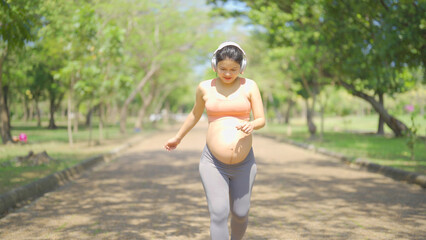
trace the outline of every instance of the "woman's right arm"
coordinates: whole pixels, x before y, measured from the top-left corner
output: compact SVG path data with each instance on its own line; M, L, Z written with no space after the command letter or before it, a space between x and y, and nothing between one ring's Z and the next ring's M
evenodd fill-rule
M204 98L203 100L204 92L204 91L200 84L199 84L196 91L196 100L193 108L176 135L172 138L168 140L164 146L167 151L170 151L176 148L177 146L188 132L194 127L201 117L204 111L205 103Z

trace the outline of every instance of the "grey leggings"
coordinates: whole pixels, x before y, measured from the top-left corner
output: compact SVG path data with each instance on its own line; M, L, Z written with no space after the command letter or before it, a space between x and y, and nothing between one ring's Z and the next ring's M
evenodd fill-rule
M216 240L222 240L229 239L228 222L228 218L230 211L232 212L231 227L231 239L234 240L242 239L247 227L248 221L248 214L250 206L250 197L257 170L257 168L252 148L245 160L237 164L225 164L216 159L211 153L206 144L204 148L199 165L199 170L206 195L210 216L210 231L211 239Z

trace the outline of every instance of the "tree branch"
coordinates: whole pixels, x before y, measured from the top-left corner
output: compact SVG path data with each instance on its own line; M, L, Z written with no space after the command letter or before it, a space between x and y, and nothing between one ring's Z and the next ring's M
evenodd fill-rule
M384 8L388 11L389 9L389 7L385 4L383 0L380 0L380 1Z
M124 106L127 106L132 102L136 95L143 87L146 83L154 74L159 68L159 67L154 60L151 64L150 70L148 71L142 79L137 86L132 92L126 100L124 104Z

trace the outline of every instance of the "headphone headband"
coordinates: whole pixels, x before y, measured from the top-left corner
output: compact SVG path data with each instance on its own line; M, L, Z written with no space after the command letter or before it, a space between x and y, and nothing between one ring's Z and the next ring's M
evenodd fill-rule
M242 51L244 56L246 55L244 51L237 43L228 41L229 42L224 42L221 44L219 46L214 52L213 54L215 55L217 51L218 51L227 46L234 46L238 48Z
M217 67L216 52L220 50L227 46L234 46L241 50L243 54L243 58L240 69L240 73L243 73L245 69L247 64L246 55L244 51L237 43L229 41L225 42L223 42L223 43L219 45L219 47L214 51L211 62L212 67L215 72L217 71Z

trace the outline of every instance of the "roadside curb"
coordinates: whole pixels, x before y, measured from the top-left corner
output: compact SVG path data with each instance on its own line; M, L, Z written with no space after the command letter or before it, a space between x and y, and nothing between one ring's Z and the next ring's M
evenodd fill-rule
M10 209L20 207L50 191L54 190L58 187L61 186L101 163L107 163L118 157L121 152L131 147L140 142L142 138L147 136L138 136L126 143L108 152L108 153L96 156L86 159L72 167L63 170L34 181L30 183L14 189L0 195L0 218L7 214Z
M296 146L302 148L318 153L336 158L340 160L346 164L355 167L359 167L360 169L364 169L370 172L379 173L383 175L391 178L395 180L408 182L408 183L420 185L424 189L426 189L426 175L416 173L394 168L393 167L385 166L370 162L366 159L361 158L357 158L354 160L342 154L330 151L326 149L317 147L312 144L298 142L285 138L278 136L269 135L264 133L257 133L258 135Z

